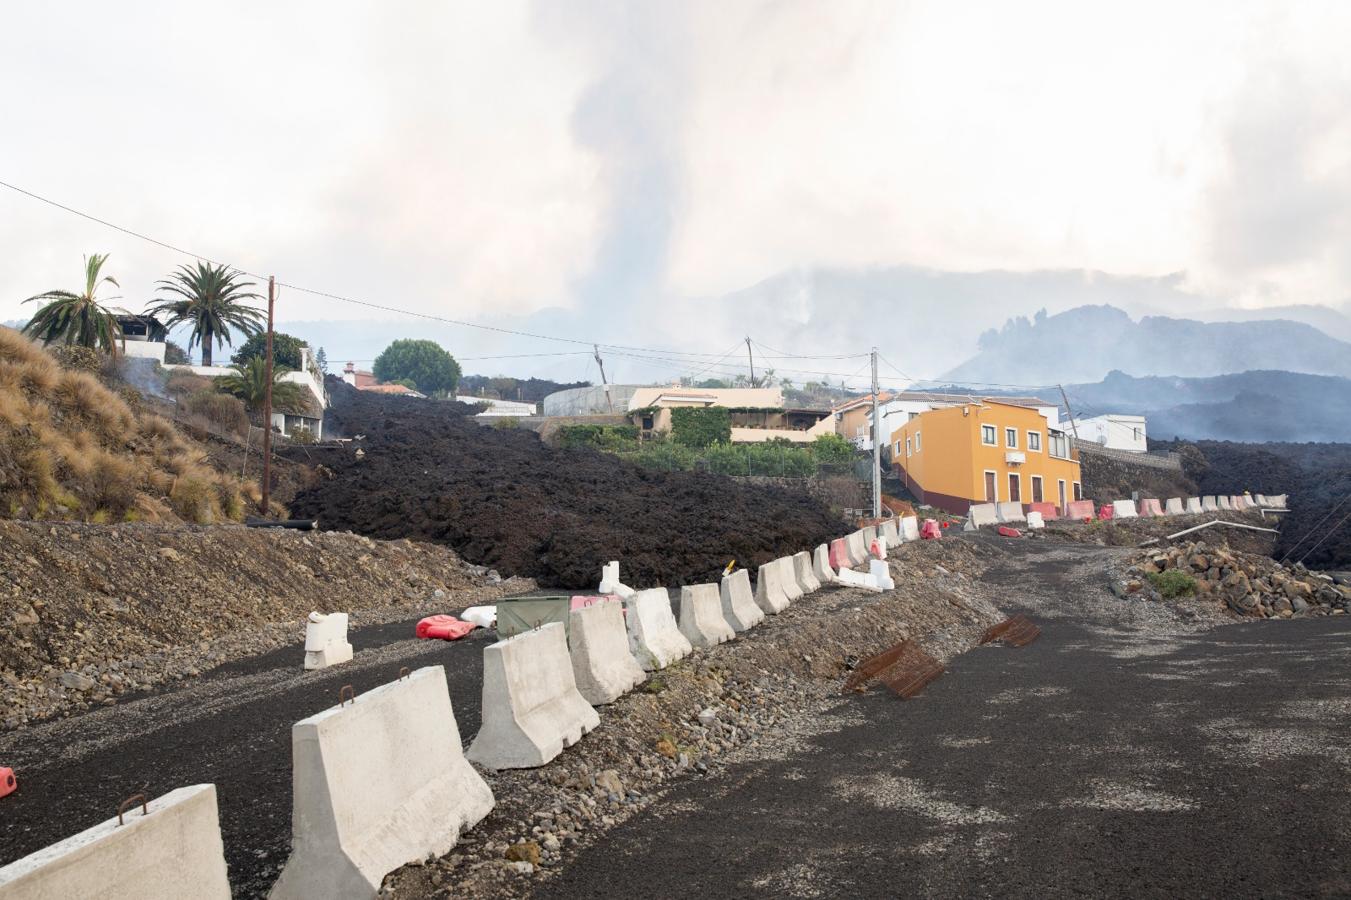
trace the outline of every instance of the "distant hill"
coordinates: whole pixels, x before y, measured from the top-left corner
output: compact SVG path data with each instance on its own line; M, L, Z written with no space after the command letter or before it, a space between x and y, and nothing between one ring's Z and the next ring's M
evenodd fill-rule
M1351 376L1351 344L1334 339L1309 325L1285 320L1241 322L1206 322L1149 315L1137 321L1115 306L1080 306L1055 315L1011 318L999 331L989 330L980 337L978 354L941 377L955 382L1029 384L1067 382L1097 382L1114 369L1138 376L1163 375L1202 377L1245 372L1259 365L1265 369L1325 375Z

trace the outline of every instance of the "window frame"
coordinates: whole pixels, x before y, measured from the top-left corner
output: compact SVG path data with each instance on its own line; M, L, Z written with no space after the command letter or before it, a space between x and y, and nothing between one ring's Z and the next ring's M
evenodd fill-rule
M921 452L921 432L917 431L914 436L914 452L917 453Z
M1018 450L1018 429L1015 427L1005 427L1004 430L1005 449Z
M990 424L981 424L981 442L983 446L998 447L998 430L997 426ZM990 435L990 440L986 441L987 430Z
M1029 429L1026 434L1027 438L1027 452L1043 452L1042 431ZM1033 439L1035 436L1036 447L1033 446Z

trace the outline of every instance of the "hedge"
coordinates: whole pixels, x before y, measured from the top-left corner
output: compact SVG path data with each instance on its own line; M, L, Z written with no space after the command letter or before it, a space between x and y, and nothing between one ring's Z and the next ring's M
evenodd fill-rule
M703 448L719 442L724 443L730 442L731 432L731 419L729 410L722 407L675 407L671 409L672 423L672 436L674 441L688 447Z

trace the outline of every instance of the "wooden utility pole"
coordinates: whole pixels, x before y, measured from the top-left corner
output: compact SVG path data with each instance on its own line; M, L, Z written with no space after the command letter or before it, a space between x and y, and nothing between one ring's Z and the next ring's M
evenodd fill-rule
M752 346L750 337L746 335L745 340L748 352L748 356L750 380L750 384L752 388L756 387L756 382L754 370Z
M608 383L603 365L603 361L597 344L593 344L594 356L599 368L603 385L603 389L607 402L607 408L611 414L614 412L612 399Z
M1080 441L1076 423L1065 391L1062 384L1057 384L1065 405L1067 416L1069 418L1076 442Z
M871 352L872 398L873 446L872 483L872 516L879 519L881 515L881 426L878 397L879 389L878 364L878 352L875 346Z
M268 313L266 338L265 379L263 454L263 471L261 493L261 514L267 517L270 508L271 428L273 368L274 364L273 354L274 312L276 292L275 276L268 276Z

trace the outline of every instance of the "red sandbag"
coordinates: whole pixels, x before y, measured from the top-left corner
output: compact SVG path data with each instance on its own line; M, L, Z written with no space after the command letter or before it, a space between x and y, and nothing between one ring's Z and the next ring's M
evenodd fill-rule
M1098 520L1110 520L1114 518L1114 508L1112 504L1108 503L1100 507L1098 514Z
M433 615L420 620L417 624L415 633L417 638L449 640L456 640L465 636L478 627L475 623L460 620L453 616L447 615Z
M933 519L926 519L922 525L920 535L922 539L941 539L942 533L938 522Z
M16 790L17 786L17 782L12 769L7 767L0 767L0 797L4 797Z
M1018 529L1006 526L999 526L997 531L1001 536L1010 537L1021 537L1022 535Z

